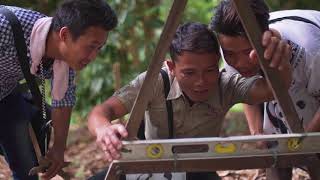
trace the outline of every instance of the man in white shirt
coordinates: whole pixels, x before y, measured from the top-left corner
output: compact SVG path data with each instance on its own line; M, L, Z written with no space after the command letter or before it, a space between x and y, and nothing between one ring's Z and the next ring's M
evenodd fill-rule
M293 53L297 53L291 61L293 68L293 81L291 86L289 92L297 111L306 131L320 131L320 124L318 118L319 114L317 112L319 108L320 92L320 87L317 83L317 81L320 77L320 73L316 67L320 67L319 61L320 55L319 51L320 45L320 12L309 10L287 10L285 11L281 11L270 13L270 17L271 23L269 27L278 31L282 38L290 41L298 45L294 49ZM270 119L276 117L280 119L285 123L284 119L281 115L281 110L279 106L274 104L277 102L273 101L266 104L266 109L264 125L264 131L267 133L279 132L279 129L274 127ZM292 131L286 126L288 132ZM276 108L270 108L274 105ZM287 17L287 20L282 18ZM272 112L272 109L276 110Z
M293 80L289 92L300 119L306 131L312 132L315 131L320 131L320 113L318 111L319 107L320 87L316 82L320 77L320 72L317 70L320 65L318 60L319 56L318 50L320 45L320 12L308 10L291 10L274 12L269 14L269 9L263 0L251 0L250 4L256 16L262 30L272 29L273 33L279 37L284 41L288 41L292 50L292 57L290 61L292 69L292 76ZM225 0L220 3L216 9L215 14L210 25L211 29L217 32L224 58L228 65L225 66L227 71L233 73L238 72L244 76L249 77L261 73L260 67L254 56L253 50L247 38L239 17L231 1ZM245 105L245 111L251 134L260 134L289 133L291 130L283 116L282 111L277 101L267 102L263 113L258 106L253 106ZM279 42L278 47L273 47L279 51L285 50L282 45L285 42ZM280 179L290 179L284 176Z

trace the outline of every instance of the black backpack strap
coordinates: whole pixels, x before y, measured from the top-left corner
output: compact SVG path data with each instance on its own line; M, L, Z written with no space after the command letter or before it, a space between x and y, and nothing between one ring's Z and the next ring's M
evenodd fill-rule
M168 121L169 137L167 138L171 139L174 138L174 133L173 118L173 114L172 101L170 100L166 100L167 115ZM166 99L168 95L170 90L170 84L169 77L167 73L167 72L162 69L161 68L160 73L161 75L163 80L164 86L164 91L165 97Z
M289 19L290 20L300 21L303 22L311 24L315 26L320 29L320 26L318 25L314 22L308 19L302 17L296 16L284 16L286 17L282 17L269 20L269 24L270 24L280 21Z
M29 59L27 55L27 46L25 42L24 34L20 23L18 19L15 14L11 11L4 7L0 7L0 14L4 15L9 22L11 26L13 34L15 47L17 52L19 62L23 73L27 83L30 90L35 104L41 109L42 100L40 91L34 76L30 73Z

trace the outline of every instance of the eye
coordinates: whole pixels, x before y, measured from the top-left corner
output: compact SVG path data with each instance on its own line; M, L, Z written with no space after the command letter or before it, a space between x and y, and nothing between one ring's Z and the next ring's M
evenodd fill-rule
M216 70L216 68L211 68L206 71L208 72L215 72Z
M249 50L245 50L244 53L248 55L251 53L252 49L247 49Z
M87 47L86 45L86 50L89 52L94 50L94 46L90 45L88 45Z
M229 51L225 51L223 52L224 56L232 56L233 53Z
M194 72L192 71L184 71L183 74L187 76L190 76L194 74Z

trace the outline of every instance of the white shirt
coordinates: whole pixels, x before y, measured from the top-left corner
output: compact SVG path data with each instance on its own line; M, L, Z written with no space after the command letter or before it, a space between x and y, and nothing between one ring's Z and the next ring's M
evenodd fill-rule
M285 39L295 43L304 48L304 49L298 47L294 48L294 54L299 54L290 61L293 68L293 72L292 75L293 81L289 90L289 94L291 97L301 121L305 125L312 120L319 107L320 93L320 84L316 81L320 81L320 51L319 53L320 45L320 28L312 24L296 20L285 19L269 25L269 27L277 30L281 35L282 39ZM287 128L287 132L291 132L291 131L282 115L282 111L278 104L275 100L266 104L264 116L264 129L265 133L281 133L280 127L276 127L282 123L280 122L274 123L277 119L282 121L284 126ZM311 10L287 10L285 11L278 11L270 14L270 19L272 19L289 16L298 16L307 19L320 26L320 12Z
M299 117L304 125L311 121L319 107L320 93L320 83L316 82L320 80L320 29L316 26L310 23L295 20L285 19L269 25L269 27L278 31L283 39L291 41L290 44L293 48L293 57L290 62L293 68L293 81L289 90L289 94L291 97ZM266 102L264 117L264 132L268 134L286 132L291 132L290 128L282 115L282 111L277 102L276 101ZM312 10L286 10L284 11L278 11L270 13L270 20L283 17L294 16L298 16L309 20L320 26L320 12ZM234 68L225 63L225 69L232 73L237 72Z

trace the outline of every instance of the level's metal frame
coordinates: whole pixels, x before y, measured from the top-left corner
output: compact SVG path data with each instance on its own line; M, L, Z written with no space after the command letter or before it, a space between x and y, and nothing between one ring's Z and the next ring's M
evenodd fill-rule
M319 159L314 153L320 152L319 145L319 133L313 134L297 134L256 137L247 136L224 139L217 138L209 139L160 140L142 141L130 141L124 142L125 146L125 150L122 154L122 159L114 162L110 165L109 170L105 179L109 180L118 179L121 174L160 172L175 172L188 171L192 172L211 171L227 169L246 169L257 168L280 167L291 167L297 165L307 165L311 179L320 179L320 166ZM273 69L268 67L268 63L263 56L264 48L261 44L262 33L249 5L249 0L233 0L241 20L251 44L257 52L260 65L268 82L272 88L274 96L278 101L283 111L285 117L293 132L298 133L304 133L303 128L291 99L282 82L278 82L279 72ZM187 0L174 0L173 4L153 57L148 69L145 80L139 92L126 126L129 133L129 140L135 138L146 107L152 82L157 78L164 58L178 25L187 2ZM262 140L278 142L278 146L273 148L260 150L255 148L247 151L238 148L230 154L230 149L232 150L233 145L227 144L222 145L228 153L218 153L212 150L219 143L230 143L236 145L259 141ZM197 153L191 152L175 153L171 152L173 147L179 147L188 146L195 145L196 150L199 143L208 147L206 152ZM145 152L152 153L153 146L157 146L154 152L155 156L140 156ZM288 144L293 143L293 147L299 147L292 150ZM159 144L160 146L160 151L163 151L159 159ZM141 152L136 152L139 147ZM151 151L147 147L151 147Z
M212 157L216 159L220 158L239 157L259 156L274 155L280 155L301 154L308 153L310 154L320 152L320 133L316 133L290 134L260 135L254 136L237 136L221 138L222 137L204 138L196 138L161 140L150 140L128 141L123 141L124 147L122 151L122 156L120 160L115 162L153 161L156 160L166 160L170 159L174 160L205 158ZM264 148L257 145L257 142L265 142L270 148Z
M124 147L121 159L114 161L110 166L107 176L109 180L117 179L119 175L124 174L147 173L172 172L204 172L228 169L248 169L257 168L280 167L304 166L317 165L317 162L313 154L320 151L320 133L302 133L297 134L266 135L256 136L241 136L222 138L201 138L183 139L161 140L123 141ZM262 141L273 146L269 148L264 148L256 147L257 143Z

